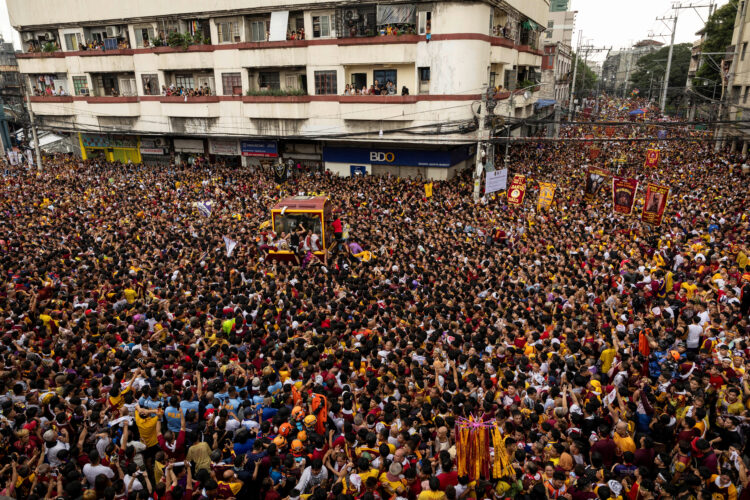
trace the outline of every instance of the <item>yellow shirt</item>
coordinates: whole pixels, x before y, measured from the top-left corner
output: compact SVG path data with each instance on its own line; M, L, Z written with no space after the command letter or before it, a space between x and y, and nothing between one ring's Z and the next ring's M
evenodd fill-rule
M602 372L606 374L611 369L612 365L616 352L612 347L601 352L600 359L602 362Z
M616 432L613 439L618 448L623 452L629 451L634 453L636 450L636 446L631 436L623 437Z
M130 288L128 288L124 290L124 294L125 298L129 304L131 304L135 302L135 298L137 297L137 292Z
M686 291L687 296L688 300L692 299L698 287L694 284L685 282L686 283L682 283L681 288L685 289Z
M148 447L150 447L158 445L158 440L156 430L156 425L159 417L155 415L144 418L141 417L139 412L136 411L135 420L139 430L141 441Z

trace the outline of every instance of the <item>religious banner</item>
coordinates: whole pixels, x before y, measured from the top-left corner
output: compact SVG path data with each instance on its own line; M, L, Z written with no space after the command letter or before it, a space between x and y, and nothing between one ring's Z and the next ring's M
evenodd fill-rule
M590 167L586 173L586 180L584 188L584 196L587 201L593 201L601 189L606 179L610 174L608 170L596 167Z
M656 226L661 225L662 220L666 207L670 188L667 186L649 183L647 189L641 220L646 223Z
M646 154L645 167L655 167L658 165L660 154L660 150L656 149L648 149Z
M541 211L542 209L547 210L551 207L554 198L556 187L556 183L539 182L540 191L538 200L537 211Z
M605 134L608 136L606 137L610 137L614 136L615 132L615 127L613 126L607 126L605 129Z
M601 153L601 149L597 147L591 147L589 150L589 157L591 161L595 161L600 155Z
M287 179L288 175L288 166L284 161L276 163L273 168L274 172L274 180L276 184L280 184L284 183Z
M612 186L613 202L613 212L625 215L631 215L639 182L635 179L614 177Z
M424 184L425 193L425 197L427 198L431 198L433 194L433 183L432 182Z
M515 174L511 182L510 187L507 192L507 201L509 205L522 205L524 199L526 187L526 179L524 175L520 174Z

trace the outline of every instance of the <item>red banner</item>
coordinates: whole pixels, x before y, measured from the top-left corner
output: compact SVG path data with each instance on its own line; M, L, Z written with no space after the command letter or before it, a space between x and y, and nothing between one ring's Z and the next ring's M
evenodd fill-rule
M507 191L507 201L509 205L522 205L524 199L526 187L526 179L524 175L520 174L515 174Z
M668 186L665 186L649 183L647 189L641 220L646 223L657 226L661 225L662 220L666 207L670 189Z
M607 126L605 129L605 133L608 137L612 137L615 133L615 127L611 126Z
M648 149L646 155L645 166L653 168L657 166L659 162L660 150L656 149Z
M610 172L604 169L596 167L590 167L586 173L586 180L584 188L584 196L587 201L593 201L594 199L601 189L610 173Z
M615 177L613 181L612 193L613 197L613 212L626 215L631 215L639 182L635 179L630 179Z
M596 147L591 147L589 150L589 157L591 161L595 161L600 155L601 153L601 149Z

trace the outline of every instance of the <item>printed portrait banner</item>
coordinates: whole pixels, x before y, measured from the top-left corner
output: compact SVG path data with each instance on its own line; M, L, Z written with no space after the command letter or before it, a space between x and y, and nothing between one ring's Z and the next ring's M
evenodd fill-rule
M509 188L507 192L507 201L509 205L522 205L524 199L526 187L526 179L524 175L520 174L515 174L512 180Z
M647 189L641 220L646 223L656 226L661 225L662 220L667 204L670 187L649 183Z
M596 167L590 167L586 173L586 180L584 188L584 196L587 201L593 201L600 191L603 186L606 179L610 174L608 170Z
M639 182L635 179L614 177L612 185L613 205L613 212L626 215L631 215Z
M540 182L539 185L540 189L537 208L538 211L544 210L548 210L552 205L554 198L556 187L555 183Z
M660 150L656 149L648 149L646 155L645 166L653 168L657 166L659 162Z
M615 127L611 126L607 126L605 129L605 133L607 136L608 137L612 137L615 133Z

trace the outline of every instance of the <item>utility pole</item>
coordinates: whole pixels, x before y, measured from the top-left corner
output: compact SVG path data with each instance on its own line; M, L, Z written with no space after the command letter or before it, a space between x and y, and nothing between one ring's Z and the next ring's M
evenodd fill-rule
M734 51L727 80L727 92L725 92L722 84L722 94L720 99L718 116L720 121L724 118L725 110L725 102L727 99L727 93L731 94L735 76L739 60L740 47L743 42L743 38L748 0L741 1L741 9L739 15L739 28L737 40L734 46ZM716 128L715 145L715 152L719 151L723 142L724 130L725 124ZM723 74L721 75L723 84Z
M569 106L568 121L572 120L573 113L574 109L574 99L576 82L577 74L577 61L578 53L581 47L582 31L583 30L579 30L579 35L576 49L574 53L573 68L573 80L571 86L570 96L569 101Z
M479 127L477 133L478 139L475 160L474 185L473 194L473 198L476 203L480 198L481 180L482 176L489 153L489 144L485 135L487 115L488 94L491 92L490 87L486 87L483 93L479 116Z
M35 120L35 116L33 112L30 100L30 95L27 87L24 81L24 88L29 115L35 148L36 160L37 164L36 166L38 170L42 170L42 160L36 125ZM26 137L27 141L29 139Z
M672 7L676 11L673 17L662 17L656 19L663 22L669 20L673 20L673 25L671 29L671 38L668 55L666 70L663 85L660 103L660 108L663 115L665 110L671 65L678 18L678 9L682 7L678 4Z

